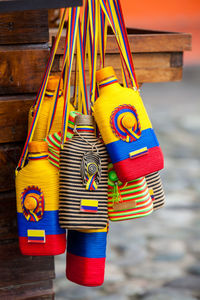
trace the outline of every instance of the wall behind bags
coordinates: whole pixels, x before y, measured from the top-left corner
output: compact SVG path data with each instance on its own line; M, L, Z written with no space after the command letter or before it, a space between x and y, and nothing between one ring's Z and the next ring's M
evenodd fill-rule
M145 28L157 30L178 31L183 32L192 33L193 37L192 38L193 48L191 52L186 53L185 58L185 64L200 62L200 1L196 0L169 0L164 2L157 0L145 0L137 1L127 0L125 1L121 1L122 7L124 12L126 25L129 27Z

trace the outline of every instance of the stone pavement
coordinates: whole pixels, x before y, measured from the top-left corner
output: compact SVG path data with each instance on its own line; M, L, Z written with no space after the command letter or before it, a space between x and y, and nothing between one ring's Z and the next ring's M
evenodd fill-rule
M56 295L55 300L159 300L191 300L200 299L200 67L187 67L184 71L184 78L182 82L170 83L145 84L142 88L142 95L165 156L165 168L161 173L166 196L166 203L165 207L142 219L115 223L110 223L110 231L108 237L107 257L105 279L103 287L92 288L82 287L68 281L65 277L65 255L58 256L55 261L56 271L55 289Z

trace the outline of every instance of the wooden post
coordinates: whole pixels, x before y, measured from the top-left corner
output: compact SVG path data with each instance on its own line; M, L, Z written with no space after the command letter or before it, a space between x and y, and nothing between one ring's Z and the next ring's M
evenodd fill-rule
M0 15L0 299L53 299L53 290L52 288L54 275L54 261L53 257L41 257L21 256L18 245L16 201L14 186L15 174L14 176L15 168L19 159L27 132L27 112L33 101L42 79L43 74L49 53L49 49L48 42L49 38L48 29L48 11L34 11L20 12Z

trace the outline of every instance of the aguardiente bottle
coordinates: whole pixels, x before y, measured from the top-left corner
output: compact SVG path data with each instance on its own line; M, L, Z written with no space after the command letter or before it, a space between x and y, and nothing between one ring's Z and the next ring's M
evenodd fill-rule
M51 165L48 160L48 146L46 142L38 142L34 141L34 142L29 143L28 150L29 148L28 162L25 167L20 170L16 177L16 188L17 210L19 242L21 253L25 255L57 255L65 252L66 244L66 234L65 230L60 228L58 216L59 202L59 174L56 168Z
M59 80L59 76L50 76L47 85L47 87L44 99L41 108L37 123L33 137L33 141L43 141L47 135L47 126L53 110L54 101L55 97L55 93L58 85ZM61 81L60 89L59 93L59 97L53 122L50 132L50 134L61 131L64 102L63 91L63 81ZM33 117L35 111L35 107L31 106L29 113L28 123L29 127L30 128ZM74 109L71 103L70 106L70 111Z
M127 182L157 171L164 167L163 155L142 100L138 92L130 88L125 88L120 85L115 74L113 67L106 67L96 72L96 78L99 89L99 97L94 104L94 116L103 139L119 180L123 182Z
M107 204L107 189L108 171L107 167L108 163L108 155L105 146L102 141L103 140L96 137L96 127L93 116L89 115L78 115L75 119L75 126L73 138L67 140L60 152L60 194L59 220L61 228L77 230L103 229L107 224L108 215Z

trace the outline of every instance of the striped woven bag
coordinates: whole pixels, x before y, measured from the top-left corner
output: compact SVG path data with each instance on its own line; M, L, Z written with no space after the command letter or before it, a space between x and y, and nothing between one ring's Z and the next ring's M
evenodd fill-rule
M108 159L106 149L102 141L97 138L95 134L95 126L93 117L88 115L80 115L75 118L75 133L72 139L70 139L64 144L64 148L60 152L60 196L59 221L62 228L75 229L98 229L105 228L108 216L107 209L107 171Z
M160 176L158 172L153 172L155 173L149 174L150 175L146 176L146 180L149 190L153 203L153 209L156 210L164 206L165 202L165 196L163 188L162 183Z
M130 219L137 218L149 215L153 210L152 200L147 187L146 181L144 177L125 183L120 182L114 169L112 164L109 164L108 168L109 172L108 177L108 216L111 221L121 221Z

